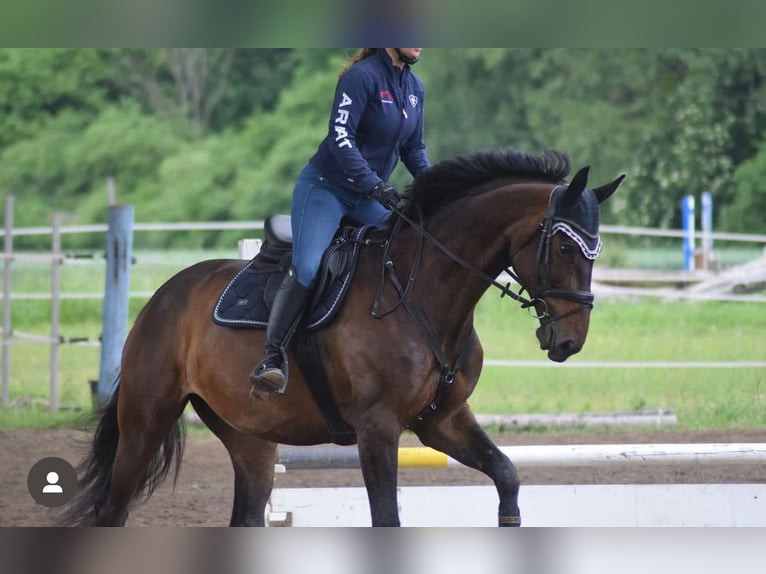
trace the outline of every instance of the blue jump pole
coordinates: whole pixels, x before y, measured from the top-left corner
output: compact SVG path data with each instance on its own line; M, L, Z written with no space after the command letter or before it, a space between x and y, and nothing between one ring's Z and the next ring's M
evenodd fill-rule
M694 237L695 227L695 201L693 196L689 195L683 197L682 202L682 223L684 235L683 244L684 270L694 270L694 259L695 241Z
M106 278L103 310L101 352L99 377L97 389L97 401L100 406L108 401L114 389L114 384L120 365L122 350L127 333L130 273L132 257L133 223L133 207L128 205L109 206L106 257Z

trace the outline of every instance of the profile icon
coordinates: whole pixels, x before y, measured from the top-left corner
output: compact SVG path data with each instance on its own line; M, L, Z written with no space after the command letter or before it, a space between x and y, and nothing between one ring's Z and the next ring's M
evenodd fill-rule
M31 496L38 504L51 508L62 506L70 501L76 493L78 488L78 481L76 471L70 463L63 459L56 457L47 457L34 464L28 474L27 480L28 490Z
M58 484L59 476L57 472L52 471L47 473L46 478L47 483L42 492L45 494L63 494L63 488Z

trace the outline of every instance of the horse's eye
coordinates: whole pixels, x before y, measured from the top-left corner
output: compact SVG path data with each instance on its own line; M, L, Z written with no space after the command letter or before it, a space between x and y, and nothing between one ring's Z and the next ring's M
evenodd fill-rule
M570 244L563 243L559 245L559 253L563 256L567 256L567 257L571 256L574 252L574 246Z

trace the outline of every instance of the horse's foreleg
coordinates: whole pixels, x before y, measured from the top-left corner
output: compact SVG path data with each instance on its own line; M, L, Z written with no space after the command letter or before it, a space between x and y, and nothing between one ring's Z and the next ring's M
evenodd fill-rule
M241 433L227 424L210 409L200 398L195 396L192 400L192 404L202 420L216 435L222 442L228 451L233 465L235 475L234 498L230 526L265 526L265 511L273 486L277 444L254 436Z
M356 427L360 463L370 505L372 526L400 526L397 501L398 444L401 431L396 421L368 412L362 425Z
M495 483L500 498L498 515L499 526L521 526L520 513L518 505L518 498L520 483L515 467L510 460L490 439L476 421L468 405L464 404L459 410L445 415L437 411L430 414L413 429L424 444L445 453L465 465L478 470L489 476Z

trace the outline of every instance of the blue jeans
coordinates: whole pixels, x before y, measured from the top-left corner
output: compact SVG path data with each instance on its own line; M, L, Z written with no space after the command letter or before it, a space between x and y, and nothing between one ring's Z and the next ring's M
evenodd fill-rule
M362 225L374 224L386 226L391 213L376 200L367 198L361 194L355 192L337 188L320 175L314 167L307 165L299 175L293 191L291 213L293 241L292 261L297 281L305 287L310 287L318 272L323 254L330 244L343 216L350 216Z

